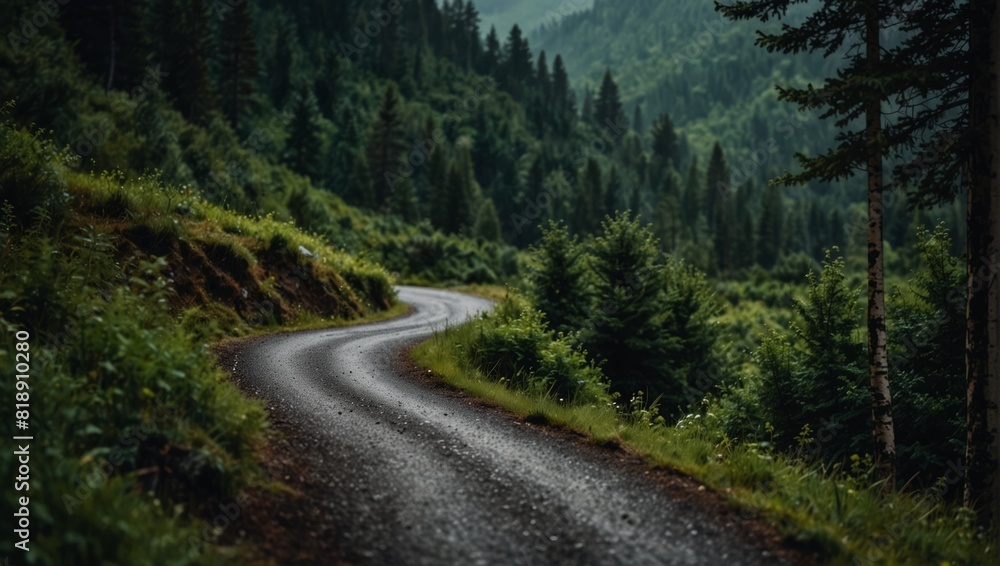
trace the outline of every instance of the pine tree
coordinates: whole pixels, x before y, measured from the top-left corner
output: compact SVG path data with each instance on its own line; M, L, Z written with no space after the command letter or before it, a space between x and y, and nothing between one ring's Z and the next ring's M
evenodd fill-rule
M294 62L294 56L291 38L297 37L298 31L293 22L286 18L280 19L278 35L281 39L275 42L275 51L269 63L269 68L267 74L270 81L269 95L272 103L276 108L284 108L293 94L293 88L291 75Z
M583 102L580 119L586 124L596 125L594 114L593 104L593 97L589 87L585 87Z
M866 168L868 180L868 297L869 385L871 394L872 428L876 468L885 490L895 490L895 446L886 340L884 285L883 222L883 156L894 150L892 143L904 144L903 139L887 140L886 135L899 136L895 129L882 127L882 102L893 98L901 102L916 84L904 63L884 65L882 58L885 48L881 43L882 25L899 3L892 0L868 0L861 2L840 0L821 3L808 17L795 16L795 26L784 21L779 32L759 33L756 43L767 49L787 54L805 51L821 51L828 55L843 49L846 53L846 64L818 88L778 88L779 98L798 104L802 108L826 108L824 116L838 118L838 125L846 126L855 118L864 116L865 128L840 132L837 146L816 157L797 156L806 171L778 179L783 183L800 183L816 177L825 181L851 176L860 165ZM783 19L796 0L751 0L719 7L731 19ZM991 11L996 2L990 2Z
M240 2L224 14L222 25L222 35L220 89L224 102L224 108L230 124L237 131L241 131L240 122L250 110L252 97L256 90L256 83L259 70L258 61L258 51L252 29L252 16L248 2Z
M523 37L520 28L515 24L510 31L507 42L504 47L503 70L507 91L517 100L523 100L528 86L532 81L532 61L531 54L527 39Z
M677 162L677 136L670 118L668 114L664 112L654 121L651 130L653 163L652 164L653 176L652 181L655 187L660 183L669 167Z
M309 89L303 85L294 96L291 102L292 119L289 124L289 136L286 146L286 161L297 173L315 178L317 173L320 150L322 143L321 131L317 122L319 113L315 97Z
M717 141L713 147L708 167L706 171L705 204L706 215L710 232L713 233L719 221L720 201L724 202L730 198L732 191L730 173L721 147Z
M393 189L394 177L397 171L396 162L399 156L406 148L404 143L402 125L398 110L399 100L394 84L390 83L384 93L377 117L372 127L367 153L367 157L371 168L371 173L375 188L376 204L379 208L385 206Z
M552 77L552 103L555 115L555 130L564 136L568 134L572 126L577 120L576 109L573 94L570 88L568 76L561 55L557 54L553 62Z
M434 227L443 231L447 230L449 220L448 215L448 202L447 189L449 169L443 146L439 145L432 150L429 160L428 171L428 198L427 215Z
M784 229L785 209L780 187L773 184L769 184L762 195L757 244L758 253L757 260L760 265L767 269L772 269L779 258L784 236Z
M172 79L164 82L163 86L176 107L188 120L203 121L216 104L212 87L208 61L206 57L215 52L208 23L208 13L203 0L193 0L187 8L178 0L160 0L153 9L158 21L163 23L158 27L156 36L157 58L161 63L163 71Z
M1000 284L995 263L1000 255L1000 122L1000 84L1000 46L1000 10L992 0L975 0L970 2L969 60L971 68L969 83L969 187L967 201L967 231L966 276L967 282L966 323L967 440L964 502L966 506L977 508L979 525L996 527L1000 522L1000 406L1000 315ZM982 265L992 265L985 271Z
M375 208L375 194L372 182L371 171L364 152L357 151L354 161L354 165L348 178L347 185L347 189L343 199L348 203L364 209L371 210Z
M463 173L460 166L453 162L448 173L445 194L446 198L445 207L447 216L444 220L444 232L451 234L458 234L464 231L470 217L470 208L468 200L468 193Z
M464 56L465 68L470 71L477 68L482 55L483 48L480 37L480 16L478 11L471 0L467 0L463 10L463 32L465 35L465 42L466 46Z
M730 273L734 267L734 242L736 238L735 225L735 218L736 212L732 195L719 195L715 202L714 217L716 224L712 232L716 263L719 270L724 275Z
M636 133L642 135L644 126L643 122L643 118L641 106L638 102L634 106L632 122L631 125L633 129Z
M602 81L597 99L594 104L594 119L599 129L608 128L614 132L619 132L629 127L619 95L618 88L612 77L610 69L607 69Z
M536 66L535 79L536 88L546 106L551 105L552 89L552 84L548 69L545 50L540 51Z
M416 224L420 219L419 207L416 192L410 178L405 178L401 181L395 184L395 188L390 198L389 210L394 215L409 224Z
M502 55L501 47L495 27L491 26L490 30L486 38L484 54L481 61L479 69L481 74L490 76L494 76L498 71L500 67Z
M108 81L110 88L125 90L140 84L153 55L153 42L148 21L145 17L146 7L130 0L112 0L109 7L112 42L110 67ZM67 6L62 6L63 14L70 16L66 11Z
M680 198L681 180L675 172L671 171L663 182L663 188L659 193L656 200L654 225L656 230L656 235L660 240L665 250L675 250L679 243L682 227Z
M738 269L751 267L754 263L756 256L756 237L753 217L750 213L750 201L754 191L753 181L749 180L738 189L735 205L733 252L733 268Z
M622 195L622 185L618 170L616 165L612 165L608 180L607 187L605 191L603 209L606 214L612 215L616 212L622 209L621 203Z
M659 248L651 232L626 212L604 221L602 234L595 238L591 247L591 273L593 277L593 300L589 318L580 338L588 353L604 362L602 369L610 381L613 389L622 395L623 400L630 400L635 393L644 392L651 398L670 391L672 385L665 377L664 367L673 349L664 332L666 318L661 270L657 261Z
M575 232L583 234L591 232L598 226L603 215L603 194L601 181L602 173L599 165L595 159L588 158L585 166L578 176L579 186L579 192L577 204L573 209L573 227Z
M804 213L801 203L796 203L788 212L788 216L784 226L784 240L782 244L782 248L785 255L791 255L805 249L804 238L806 227Z
M337 102L340 74L340 59L336 53L322 49L319 53L319 71L316 76L313 88L317 101L318 108L323 116L329 119L333 118Z
M575 237L571 236L564 225L551 221L542 234L541 240L529 250L535 261L529 264L528 280L530 281L529 292L533 305L544 314L549 326L557 332L572 332L579 328L586 316L588 303L584 259L584 250Z
M485 199L479 210L475 226L473 232L476 238L489 242L500 242L502 238L499 218L494 204L491 199Z
M696 156L691 162L688 169L682 201L683 214L688 223L689 228L693 230L697 225L697 220L700 214L701 208L701 189L699 181L700 175Z

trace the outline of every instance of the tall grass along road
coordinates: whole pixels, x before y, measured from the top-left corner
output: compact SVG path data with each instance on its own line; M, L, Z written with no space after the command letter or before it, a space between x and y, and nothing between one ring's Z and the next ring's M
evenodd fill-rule
M405 377L399 354L408 345L491 307L486 300L447 291L400 287L398 296L415 308L410 316L366 326L278 335L245 343L227 362L245 388L258 393L275 413L287 416L296 430L299 454L323 471L323 485L310 495L316 508L309 514L329 524L308 526L337 536L348 561L367 564L776 564L777 558L752 546L699 510L670 498L663 489L636 469L611 464L599 451L551 434L541 434L528 425Z

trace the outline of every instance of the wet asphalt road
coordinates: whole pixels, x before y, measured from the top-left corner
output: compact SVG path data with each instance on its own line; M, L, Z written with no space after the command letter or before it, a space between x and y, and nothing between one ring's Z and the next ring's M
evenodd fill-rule
M416 308L412 315L372 325L271 336L250 343L234 357L234 374L301 432L303 454L323 473L321 494L313 497L326 532L334 532L349 561L365 564L780 564L773 555L745 543L733 532L688 506L670 499L661 487L636 470L613 465L596 450L536 429L499 413L486 410L405 377L399 365L399 351L447 324L456 324L491 305L483 299L445 291L400 286L399 298Z

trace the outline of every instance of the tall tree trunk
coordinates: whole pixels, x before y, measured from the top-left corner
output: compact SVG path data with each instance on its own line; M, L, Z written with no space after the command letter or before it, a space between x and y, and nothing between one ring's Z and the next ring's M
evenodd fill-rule
M991 165L989 190L991 197L990 220L991 246L989 252L989 319L988 324L990 356L989 361L988 391L991 398L988 420L994 433L990 450L993 463L1000 463L1000 397L1000 282L997 270L1000 265L1000 9L993 3L990 33L990 79L988 90L991 96L990 104L991 114L988 118L990 134ZM994 476L991 500L991 516L995 527L1000 531L1000 477ZM999 543L994 541L995 546Z
M1000 369L997 319L1000 314L1000 299L997 279L998 225L1000 201L997 173L1000 168L998 148L997 67L998 16L995 0L972 0L971 7L969 57L971 78L969 95L970 145L967 223L967 278L968 292L966 338L967 426L965 504L978 510L978 518L983 525L1000 523L1000 479L997 474L1000 461L1000 409L997 404L1000 393Z
M118 48L116 35L118 26L117 16L114 5L108 6L109 14L110 46L110 57L108 77L106 90L111 90L114 86L116 63Z
M893 491L895 487L895 449L894 430L888 372L885 313L883 241L883 181L881 111L881 95L874 92L866 103L866 136L868 188L868 352L870 387L872 402L872 430L877 475L883 482L883 491ZM868 4L866 15L866 47L867 69L870 76L878 76L880 61L880 15L878 10L879 0L871 0Z

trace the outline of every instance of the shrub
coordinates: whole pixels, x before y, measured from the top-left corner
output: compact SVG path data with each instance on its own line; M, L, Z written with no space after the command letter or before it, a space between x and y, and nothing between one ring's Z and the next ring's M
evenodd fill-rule
M587 359L585 353L574 345L573 336L556 335L546 327L541 313L529 306L521 298L508 298L501 302L493 313L484 314L477 322L478 330L468 348L469 359L473 365L492 379L505 381L515 387L554 395L560 399L575 402L594 402L607 399L607 386L600 371Z
M54 164L61 158L51 143L40 139L40 134L17 127L4 117L11 106L6 105L0 109L0 116L5 118L0 124L0 203L9 205L8 213L11 220L24 229L41 217L57 224L64 214L68 196L65 189L65 184Z

